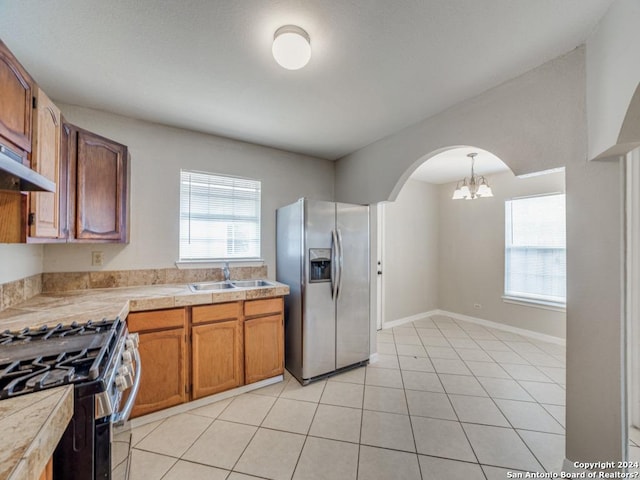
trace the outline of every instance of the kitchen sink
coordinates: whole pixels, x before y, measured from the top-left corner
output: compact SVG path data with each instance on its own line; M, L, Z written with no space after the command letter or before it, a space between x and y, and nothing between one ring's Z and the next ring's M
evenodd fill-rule
M221 282L207 282L195 283L189 284L189 288L194 292L208 291L223 290L236 288L234 284L226 281Z
M265 280L259 279L257 280L244 280L232 281L233 285L237 287L243 288L260 287L267 287L274 286L274 284Z

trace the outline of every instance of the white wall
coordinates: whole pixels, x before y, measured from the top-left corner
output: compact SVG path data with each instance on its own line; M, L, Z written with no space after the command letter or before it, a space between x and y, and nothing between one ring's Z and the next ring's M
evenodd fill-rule
M632 95L640 85L640 41L637 34L640 23L640 2L636 0L617 0L612 5L588 40L586 60L587 78L586 86L588 120L589 158L625 153L640 144L640 138L618 140ZM636 141L627 145L615 146L619 141L627 142Z
M0 244L0 284L5 283L41 273L43 270L43 247L39 245L9 244Z
M384 253L382 269L384 278L384 317L386 323L433 310L438 308L438 257L439 253L438 234L438 186L409 179L394 202L383 204L385 221L384 246Z
M371 144L339 160L336 167L336 198L340 201L356 203L375 203L380 201L393 200L413 171L426 160L447 147L470 145L490 151L504 161L516 175L541 171L563 166L569 161L583 160L586 156L585 90L584 48L581 47L482 94Z
M332 162L214 136L159 125L94 110L61 104L60 107L67 121L127 145L131 156L131 228L130 245L48 245L44 247L44 272L101 270L107 270L172 267L178 259L179 211L179 169L184 168L259 179L262 183L262 255L268 267L270 277L275 278L275 210L303 196L324 200L334 200L334 163ZM94 249L104 251L104 267L91 267L91 253Z
M472 201L450 200L455 184L441 185L439 189L439 247L440 262L439 285L439 309L480 318L553 336L564 338L566 334L566 313L527 306L505 303L501 297L504 293L505 251L505 200L518 197L550 193L564 193L564 171L526 178L515 177L510 171L488 177L495 197L477 199ZM475 308L474 304L480 304L481 308Z
M622 177L618 162L587 162L586 81L584 49L580 48L444 112L370 145L338 161L336 180L336 196L338 201L369 203L394 199L403 183L420 164L443 148L459 145L472 145L494 152L518 175L566 165L567 225L567 431L566 456L573 461L614 461L624 459L628 425L623 414L624 396L622 341L623 270ZM626 40L630 42L637 40L632 33ZM618 72L605 72L614 77Z

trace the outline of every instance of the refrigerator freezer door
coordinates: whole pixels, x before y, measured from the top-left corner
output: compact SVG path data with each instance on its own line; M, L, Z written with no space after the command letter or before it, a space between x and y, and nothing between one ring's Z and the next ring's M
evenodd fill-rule
M304 273L303 256L304 244L303 221L303 202L299 201L293 204L278 209L276 216L277 244L276 280L290 286L290 294L285 297L285 364L288 371L297 378L302 378L302 303Z
M335 227L336 204L332 202L305 200L305 209L304 213L305 231L304 262L305 268L303 294L302 357L302 379L304 380L331 372L336 368L335 364L336 354L335 341L336 337L335 304L333 300L331 287L334 282L316 283L310 283L310 262L309 253L311 249L332 249L332 231ZM330 258L333 262L334 256L333 251Z
M336 368L340 368L368 360L370 352L369 339L370 324L369 307L369 212L367 206L351 205L338 203L336 209L336 225L338 233L338 241L340 245L341 268L336 305Z

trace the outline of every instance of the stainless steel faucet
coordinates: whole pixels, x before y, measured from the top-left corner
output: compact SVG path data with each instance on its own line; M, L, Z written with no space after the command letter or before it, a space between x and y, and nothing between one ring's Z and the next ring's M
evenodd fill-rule
M225 281L230 281L230 275L229 262L225 262L223 270L224 278Z

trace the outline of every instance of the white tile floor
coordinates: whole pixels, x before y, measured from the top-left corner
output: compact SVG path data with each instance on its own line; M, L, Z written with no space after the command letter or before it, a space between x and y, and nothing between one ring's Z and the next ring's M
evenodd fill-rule
M505 479L508 471L559 471L564 457L565 347L441 316L434 316L378 333L379 361L367 367L354 370L302 387L287 374L286 381L135 429L131 480L202 479L347 480L430 479Z

